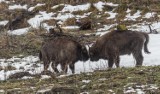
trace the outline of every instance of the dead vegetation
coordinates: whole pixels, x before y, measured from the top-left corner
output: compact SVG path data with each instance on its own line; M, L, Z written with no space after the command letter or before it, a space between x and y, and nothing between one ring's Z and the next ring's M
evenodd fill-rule
M92 94L106 94L106 93L110 94L114 93L119 94L123 94L123 90L129 90L129 87L132 87L134 89L140 88L135 86L148 85L144 88L142 88L146 93L151 94L160 94L160 75L159 73L160 69L159 65L154 67L130 68L124 68L114 69L110 71L96 71L92 73L84 73L77 75L71 75L67 77L61 78L54 78L43 80L40 79L40 74L36 76L31 75L35 78L33 79L21 80L12 80L15 79L21 78L26 75L30 75L29 73L14 74L17 76L11 76L12 79L5 81L0 81L0 89L4 90L10 93L17 92L21 92L24 94L29 94L34 93L42 88L47 87L51 85L54 92L58 92L63 89L65 90L69 90L80 93L81 92L89 92ZM71 13L77 15L82 15L85 13L92 12L89 17L85 18L79 19L82 24L78 26L81 26L81 30L72 31L68 31L65 33L68 38L68 34L72 36L76 36L76 39L79 39L82 43L86 44L91 43L96 40L98 36L94 35L95 31L92 27L102 27L103 25L116 23L114 19L106 19L106 17L109 17L109 14L104 14L104 10L105 11L112 11L120 13L117 17L118 20L123 20L126 15L127 8L131 9L131 16L138 11L136 10L141 10L143 15L148 12L156 12L160 15L160 6L158 0L152 0L155 2L151 2L151 0L104 0L102 1L117 3L121 5L115 10L114 9L115 7L108 6L104 6L102 13L93 5L94 2L98 2L100 0L14 0L16 1L11 3L16 4L22 4L20 5L28 4L28 7L34 6L38 3L45 3L45 5L37 7L31 12L26 11L17 9L18 10L5 10L9 7L5 2L0 3L0 21L6 20L10 20L10 22L14 22L14 20L22 16L25 17L14 25L11 29L16 29L21 28L28 27L27 20L35 16L39 11L56 12L61 11L64 7L64 5L60 5L54 9L50 8L61 3L74 5L79 4L84 4L87 2L91 2L92 4L88 10L82 11L75 11ZM9 25L7 24L4 30L0 31L0 58L10 58L13 56L21 54L26 55L37 55L43 41L42 34L46 34L46 30L42 28L37 29L31 28L27 34L19 36L6 34ZM153 18L147 19L143 18L142 21L132 21L128 20L123 22L128 26L136 23L140 23L144 21L151 22ZM64 24L65 26L70 25L77 25L75 17L67 20ZM55 27L56 21L54 19L43 22ZM146 87L150 87L150 84L154 84L157 85L158 89L149 89ZM13 66L8 66L5 70L14 70ZM86 27L85 23L89 25L87 30L83 30L84 27ZM90 80L90 82L88 83L83 82L82 80ZM127 83L136 83L129 86ZM5 69L0 66L0 71ZM99 26L94 23L100 23L100 26ZM90 35L84 35L86 34L92 34ZM16 88L21 88L19 89L15 89ZM100 17L98 18L98 14Z
M39 53L38 52L41 46L41 44L43 40L44 39L41 39L39 35L43 32L43 33L47 31L44 30L30 29L28 33L24 35L20 36L16 35L11 35L4 33L6 32L1 33L0 38L0 46L1 50L0 55L1 58L10 58L15 55L19 55L22 54L26 55Z
M107 93L124 94L124 92L128 90L128 91L132 89L133 91L132 93L132 91L128 93L127 94L137 93L136 89L137 89L141 90L147 94L151 94L149 93L155 94L159 94L160 92L160 75L159 70L160 72L160 66L151 66L153 67L149 67L129 68L118 68L110 70L98 70L92 73L83 73L60 78L55 78L43 79L43 80L36 77L32 79L24 80L9 80L5 82L0 82L0 89L5 90L7 90L6 91L11 89L15 91L14 88L20 88L20 92L22 93L26 93L31 91L40 94L43 92L58 92L63 94L62 92L66 91L70 92L74 92L73 94L78 94L82 92L86 92L94 94L98 94L100 93L105 94ZM68 94L72 94L73 93L70 93Z
M76 18L69 18L62 24L65 26L72 26L76 25Z

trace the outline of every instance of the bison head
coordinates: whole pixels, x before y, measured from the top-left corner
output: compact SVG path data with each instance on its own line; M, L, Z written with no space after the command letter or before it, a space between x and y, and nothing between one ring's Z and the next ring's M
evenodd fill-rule
M90 60L93 61L98 61L100 58L99 54L98 51L99 53L98 49L97 49L93 46L91 47L89 47L89 52Z
M81 57L80 55L81 59L79 60L86 61L90 58L89 57L88 52L85 46L82 46L81 51Z

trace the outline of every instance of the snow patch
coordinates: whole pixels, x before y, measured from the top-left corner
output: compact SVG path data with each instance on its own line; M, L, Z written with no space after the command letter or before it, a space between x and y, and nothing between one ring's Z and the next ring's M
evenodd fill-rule
M87 4L74 6L70 5L65 5L65 6L62 10L62 12L66 12L67 11L71 12L78 11L84 11L90 8L90 4L88 2Z
M6 21L0 21L0 25L6 26L5 25L10 21L4 20Z
M99 2L94 4L95 7L100 11L102 11L104 7L105 3L101 1L99 1Z
M52 16L55 14L51 12L52 13L46 13L46 11L41 11L40 10L39 15L37 15L33 18L29 19L28 22L33 28L39 28L41 26L41 22L45 20L49 20L54 18Z
M9 34L14 35L19 35L26 34L28 32L29 28L20 28L22 29L10 30L8 32Z
M28 11L31 11L37 7L45 5L46 4L42 4L38 3L36 6L32 7L29 8Z
M27 9L27 5L23 5L23 6L19 4L20 5L11 5L9 6L9 10L20 9Z
M135 14L131 15L131 13L127 14L125 19L123 20L134 20L135 22L136 18L137 18L141 16L140 14L141 12L139 9Z

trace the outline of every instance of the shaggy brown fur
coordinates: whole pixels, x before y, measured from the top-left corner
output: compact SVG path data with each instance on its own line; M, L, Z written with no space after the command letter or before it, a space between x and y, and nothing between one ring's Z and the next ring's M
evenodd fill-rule
M39 56L40 60L42 60L44 63L44 71L48 71L47 70L49 66L50 62L52 62L52 67L54 70L54 71L58 73L59 72L57 68L57 65L60 64L63 72L66 73L68 68L68 64L73 74L75 72L75 68L74 65L76 61L80 60L85 61L89 59L89 57L86 47L79 44L81 43L78 42L73 40L66 37L57 37L57 38L50 40L43 44L43 45L40 52Z
M147 45L149 41L149 37L147 33L134 31L126 30L121 30L123 31L114 30L116 31L112 31L104 35L97 39L96 43L91 47L90 46L89 53L91 61L96 61L100 59L108 59L108 65L111 69L114 63L116 64L116 67L119 67L120 55L123 55L128 54L128 55L132 54L136 60L136 66L141 66L143 61L143 57L142 52L143 44L144 46L144 52L149 53L151 53L148 50Z

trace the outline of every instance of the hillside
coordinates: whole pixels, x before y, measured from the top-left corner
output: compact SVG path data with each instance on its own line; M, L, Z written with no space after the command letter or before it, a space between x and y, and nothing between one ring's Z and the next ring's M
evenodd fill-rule
M71 75L63 77L63 76L56 78L51 78L45 77L41 78L37 76L37 77L33 79L29 79L9 80L1 82L0 83L0 89L1 94L18 94L46 94L159 94L160 92L160 75L159 70L160 72L160 66L154 66L156 67L151 67L131 68L122 68L110 70L102 70L91 72L73 75Z
M69 0L64 3L64 1L44 0L33 0L32 2L25 0L17 0L13 1L1 0L0 15L0 28L1 32L0 41L0 48L2 49L0 53L0 57L10 58L13 56L21 54L33 54L37 53L43 40L42 35L49 31L49 28L55 28L57 31L56 24L60 25L65 33L70 33L76 36L81 36L85 34L97 33L111 30L115 29L117 24L125 24L128 29L141 31L150 32L149 25L150 25L152 30L160 30L158 26L159 14L160 14L159 9L159 4L156 0L151 2L143 0L136 2L130 2L133 0L121 0L121 2L117 0L113 1L107 1L90 0L89 2L86 0L77 0L80 2L74 2L74 0ZM94 41L96 37L92 38L87 39L93 41Z
M159 41L160 25L159 19L160 17L160 5L159 0L0 0L0 94L36 94L34 93L41 94L159 94L160 92L160 65L159 61L160 51L159 47L160 45ZM39 61L38 54L42 44L45 41L49 38L48 35L50 32L50 28L54 28L55 32L60 32L61 28L65 35L74 37L77 40L86 45L90 45L100 36L112 30L116 29L118 24L124 25L130 30L149 33L150 40L149 45L149 49L151 52L151 54L144 54L144 60L143 67L135 68L135 61L133 57L127 55L121 56L120 64L121 68L115 68L111 70L108 70L107 60L100 60L97 62L92 62L89 60L86 62L82 62L78 61L75 66L76 70L76 75L71 75L70 69L67 75L63 75L57 76L49 72L48 75L44 75L41 73L43 70L43 63ZM50 68L51 72L53 70ZM60 69L60 66L57 67Z

